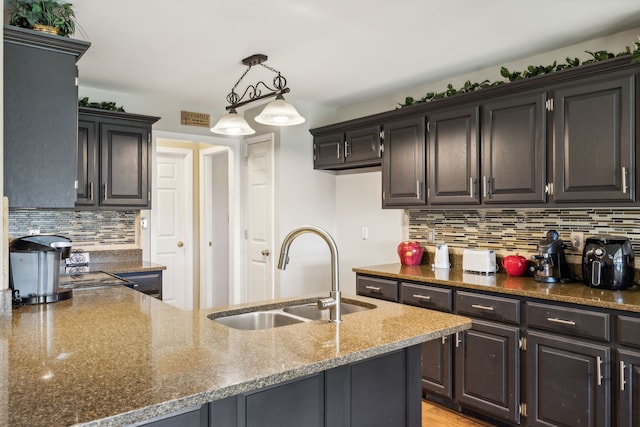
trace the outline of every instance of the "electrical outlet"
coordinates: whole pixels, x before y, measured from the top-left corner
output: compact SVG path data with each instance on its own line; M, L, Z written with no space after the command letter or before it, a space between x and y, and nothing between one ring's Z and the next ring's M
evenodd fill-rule
M436 237L436 233L435 229L429 229L427 233L427 240L430 244L431 243L435 242Z
M572 231L570 235L570 238L571 244L574 250L578 251L582 251L584 246L584 236L583 232L580 232Z

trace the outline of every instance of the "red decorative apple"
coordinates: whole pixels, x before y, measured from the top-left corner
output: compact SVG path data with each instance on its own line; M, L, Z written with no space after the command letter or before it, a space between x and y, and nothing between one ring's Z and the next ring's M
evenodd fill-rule
M404 241L399 244L397 248L398 253L400 260L403 265L417 265L421 263L424 250L422 246L419 242L411 241Z
M502 259L502 265L505 269L507 273L512 276L521 276L527 271L528 263L526 258L517 254L513 255L507 256Z

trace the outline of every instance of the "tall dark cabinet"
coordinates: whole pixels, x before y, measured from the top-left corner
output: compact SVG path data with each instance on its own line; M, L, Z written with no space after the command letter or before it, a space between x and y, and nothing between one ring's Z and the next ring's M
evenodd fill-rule
M626 71L584 79L577 83L561 85L554 89L552 95L554 160L553 164L554 178L554 201L561 202L608 201L635 201L635 151L636 133L635 129L636 81L636 72Z
M91 43L47 34L11 26L4 26L4 194L8 196L10 208L74 208L76 196L76 171L78 108L77 68L76 63Z
M468 106L461 108L439 111L428 116L428 195L428 203L432 205L451 204L477 205L481 202L478 187L480 135L479 126L479 106Z
M81 108L79 116L78 137L78 185L76 206L115 209L145 209L151 206L150 188L151 176L151 126L160 118L156 117L86 108Z
M383 124L384 134L384 145L385 149L383 157L382 174L383 207L387 207L411 205L425 205L427 200L426 189L426 147L425 118L420 116L386 122Z

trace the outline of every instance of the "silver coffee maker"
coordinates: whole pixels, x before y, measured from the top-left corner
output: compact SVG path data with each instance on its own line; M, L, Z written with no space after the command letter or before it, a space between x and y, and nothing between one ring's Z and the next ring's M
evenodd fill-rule
M69 257L71 249L71 240L65 237L51 234L42 234L13 239L9 246L10 255L9 259L10 263L9 275L14 303L19 304L37 304L54 302L70 298L73 293L69 290L62 290L58 288L61 260Z
M533 264L530 268L530 272L534 273L534 280L547 283L564 282L570 282L571 280L566 260L564 250L566 246L560 238L557 230L549 230L544 239L540 240L537 246L538 255L531 256Z

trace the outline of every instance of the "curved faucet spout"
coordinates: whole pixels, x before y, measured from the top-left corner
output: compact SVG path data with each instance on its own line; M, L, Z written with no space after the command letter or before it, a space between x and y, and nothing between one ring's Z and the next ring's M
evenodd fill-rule
M289 260L288 253L292 242L299 236L306 233L312 233L318 235L326 242L329 247L331 255L331 287L330 298L320 300L317 306L321 309L329 308L331 322L341 322L341 311L340 307L341 299L339 284L338 257L338 251L336 243L330 234L323 229L315 226L306 225L294 229L286 235L282 243L278 264L279 269L284 270Z

